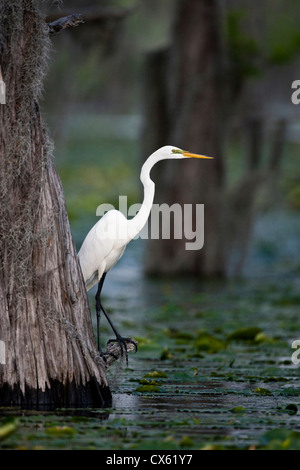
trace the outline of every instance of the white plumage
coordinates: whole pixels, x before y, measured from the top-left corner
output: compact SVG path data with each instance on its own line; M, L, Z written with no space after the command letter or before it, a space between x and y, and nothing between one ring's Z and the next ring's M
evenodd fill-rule
M204 158L208 159L212 157L194 154L172 146L164 146L152 154L145 162L142 167L140 177L142 183L144 187L144 198L143 203L138 213L133 219L127 220L125 216L120 212L116 210L110 210L94 225L87 235L78 254L79 259L87 291L99 282L98 291L96 297L96 307L98 323L98 347L100 351L100 335L99 331L100 319L100 309L105 314L114 331L122 349L122 341L124 343L124 339L118 333L111 322L101 303L100 297L101 291L106 273L116 264L123 254L127 245L142 229L146 223L150 214L154 198L155 186L150 177L150 172L153 166L159 161L167 159L198 158Z

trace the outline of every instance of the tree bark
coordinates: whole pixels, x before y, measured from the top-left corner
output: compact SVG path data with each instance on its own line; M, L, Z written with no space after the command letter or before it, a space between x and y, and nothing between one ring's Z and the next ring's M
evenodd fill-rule
M6 354L5 364L0 364L0 406L19 405L28 407L55 406L103 406L111 403L111 395L105 374L105 365L97 352L88 301L66 212L63 190L52 160L52 146L40 114L38 102L46 69L49 49L48 27L38 9L36 1L24 0L2 0L0 8L0 61L7 92L6 105L0 105L0 290L0 340L4 341Z

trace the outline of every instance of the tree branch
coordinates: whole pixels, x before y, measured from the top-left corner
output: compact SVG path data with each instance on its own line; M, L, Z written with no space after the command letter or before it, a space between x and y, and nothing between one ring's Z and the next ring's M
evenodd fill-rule
M99 21L115 19L121 19L126 16L133 11L133 8L118 8L120 9L105 8L86 8L81 10L81 15L84 19L85 22L90 21ZM46 18L47 23L54 22L60 18L61 16L66 17L73 16L69 10L65 10L63 11L58 11L49 13Z
M48 24L49 30L49 34L52 35L58 34L61 31L70 27L75 27L84 22L82 14L70 14L72 15L62 17L55 20L49 23Z

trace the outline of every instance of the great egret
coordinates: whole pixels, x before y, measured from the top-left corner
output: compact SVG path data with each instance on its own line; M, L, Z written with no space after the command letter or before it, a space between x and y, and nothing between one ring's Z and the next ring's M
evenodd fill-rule
M118 210L110 210L94 225L87 235L78 254L83 276L87 290L91 289L98 282L98 288L96 296L97 332L98 350L103 355L100 343L100 315L102 311L107 319L117 339L109 341L117 341L120 345L122 355L124 346L127 359L127 352L126 341L132 341L128 338L123 338L118 332L111 321L101 302L101 293L106 274L117 262L123 254L127 244L140 232L146 223L150 214L153 202L155 190L155 185L150 176L150 172L153 166L161 160L170 159L196 158L209 159L214 158L189 152L172 146L164 146L150 155L143 165L140 174L140 179L144 187L144 197L143 202L139 211L135 217L129 220Z

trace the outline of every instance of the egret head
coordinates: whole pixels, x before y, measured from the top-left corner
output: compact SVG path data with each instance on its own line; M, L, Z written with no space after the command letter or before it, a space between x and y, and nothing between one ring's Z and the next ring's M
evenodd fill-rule
M212 159L213 157L203 155L199 154L192 153L188 151L177 148L172 148L171 151L171 158L195 158L208 159Z
M161 159L170 159L168 158L176 159L191 158L212 159L213 157L206 156L193 153L181 149L177 147L171 146L165 146L161 148L156 152Z

